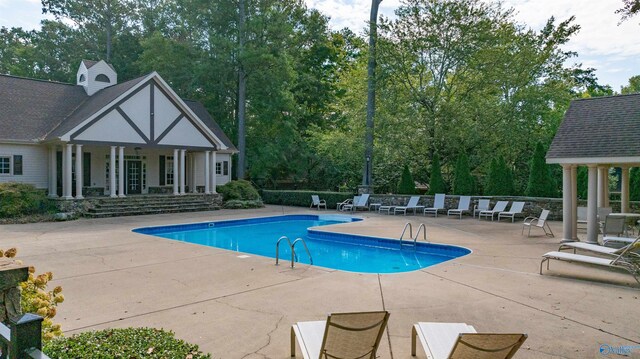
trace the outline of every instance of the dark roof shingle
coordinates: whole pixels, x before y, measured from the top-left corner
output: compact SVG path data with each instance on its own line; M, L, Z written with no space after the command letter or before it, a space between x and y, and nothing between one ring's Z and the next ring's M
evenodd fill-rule
M572 101L547 153L546 159L579 158L608 157L640 157L640 142L637 137L640 132L640 94L625 95L604 97L576 100Z
M183 100L186 105L203 121L222 142L227 146L229 151L237 151L236 147L235 147L231 141L226 135L216 121L214 121L202 103L196 101L188 100Z

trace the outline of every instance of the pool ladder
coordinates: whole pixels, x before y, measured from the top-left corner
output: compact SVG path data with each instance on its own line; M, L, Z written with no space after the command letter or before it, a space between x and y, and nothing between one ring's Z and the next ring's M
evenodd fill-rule
M278 239L276 246L276 265L280 264L279 263L279 247L281 240L285 239L289 245L291 252L291 266L293 269L295 261L298 261L297 256L295 252L295 245L299 242L301 242L305 249L309 258L311 266L313 264L313 260L307 245L303 238L299 238L295 239L292 243L287 236L283 236Z
M426 243L427 240L426 235L426 227L424 223L420 224L420 225L416 233L415 237L413 236L412 229L412 224L409 222L407 222L404 227L401 235L399 239L400 243L400 247L405 246L414 246L414 249L415 248L417 240L421 232L423 235L423 239ZM403 242L403 239L407 230L408 228L409 230L409 236L412 240L412 242L406 243Z

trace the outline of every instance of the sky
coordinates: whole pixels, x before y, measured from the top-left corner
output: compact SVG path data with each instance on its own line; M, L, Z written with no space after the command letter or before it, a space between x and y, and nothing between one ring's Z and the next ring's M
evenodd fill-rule
M621 86L626 85L630 77L640 74L640 15L619 25L620 16L614 11L622 6L622 0L503 0L504 6L514 8L516 20L528 27L538 31L552 15L556 18L557 22L565 20L574 14L581 29L564 48L578 53L580 57L572 59L571 63L582 63L583 68L594 67L600 84L610 84L614 90L619 91ZM361 34L368 21L371 1L367 0L305 0L308 6L319 10L331 18L330 23L335 30L348 27ZM30 29L38 28L40 20L45 17L41 13L41 0L0 0L0 26ZM401 5L402 0L383 0L380 6L380 15L393 18L395 9Z

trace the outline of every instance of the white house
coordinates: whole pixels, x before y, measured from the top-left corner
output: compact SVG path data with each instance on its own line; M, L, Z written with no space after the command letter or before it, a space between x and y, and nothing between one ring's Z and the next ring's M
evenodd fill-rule
M179 195L189 192L214 193L216 186L228 182L231 177L231 155L238 151L200 102L181 99L156 72L119 84L116 73L112 66L103 61L96 62L83 60L79 67L76 85L9 76L0 74L0 182L14 182L29 183L48 190L49 196L68 199L102 195L122 197L135 194L165 193Z

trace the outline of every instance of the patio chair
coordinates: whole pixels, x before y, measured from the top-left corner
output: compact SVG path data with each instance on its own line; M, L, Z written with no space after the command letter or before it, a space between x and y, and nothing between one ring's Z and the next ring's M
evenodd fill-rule
M344 211L344 206L349 205L351 205L359 200L359 196L354 196L353 199L346 199L345 201L337 203L336 210L340 211Z
M447 211L447 216L452 215L450 214L455 214L459 215L459 219L462 219L462 215L466 212L469 212L471 197L472 196L460 196L458 206L459 207L455 209L451 209Z
M626 217L620 216L609 215L605 217L604 225L602 228L602 233L603 237L621 237L625 231L626 225Z
M445 194L435 194L433 207L428 208L424 208L423 213L425 216L430 213L433 213L437 218L438 212L439 210L443 210L445 207Z
M388 311L380 311L376 312L342 313L334 313L329 315L326 321L316 321L298 322L291 327L291 357L295 357L296 340L305 359L332 358L351 358L374 359L383 333L387 324L389 316Z
M411 355L416 356L417 337L429 359L466 358L480 358L503 359L512 358L527 338L527 334L517 333L477 333L474 327L465 323L443 323L419 322L412 327Z
M629 257L635 256L640 260L640 237L636 237L632 242L621 248L613 248L600 245L587 243L583 242L572 242L562 243L557 251L561 251L565 249L573 249L574 254L579 250L587 251L604 255L610 255L617 256L630 246L633 247L627 252L626 252Z
M635 242L634 245L629 245L614 254L615 258L604 258L577 254L558 251L550 252L544 254L540 266L540 273L542 276L542 268L544 263L547 262L547 270L549 270L549 263L551 259L569 262L572 263L577 263L595 266L604 268L624 270L631 274L640 285L640 262L634 254L640 246L639 242Z
M488 199L480 199L476 205L474 205L473 215L474 219L476 217L476 213L481 211L485 211L489 210L490 202L490 200Z
M586 229L587 223L587 207L577 207L577 228L580 229ZM581 228L581 226L585 227Z
M406 206L398 206L394 208L394 215L399 212L402 212L405 216L408 209L412 209L414 214L415 214L417 209L423 209L426 207L418 205L419 199L420 201L420 196L412 196Z
M482 211L479 212L478 219L480 219L483 217L491 217L492 222L494 218L494 215L504 211L509 202L510 201L498 201L493 208L494 209Z
M389 214L394 210L396 206L392 205L382 205L378 208L378 212L380 213L385 212L388 214Z
M310 208L314 207L315 205L319 211L320 207L324 207L326 211L327 208L325 200L321 200L318 195L311 195L312 199L312 204L311 202Z
M525 227L528 227L528 237L530 236L531 228L536 227L543 229L546 236L555 237L548 223L547 222L547 218L550 212L551 211L544 209L539 217L527 217L524 219L523 226L521 234L523 234Z
M513 202L509 210L509 211L498 212L498 220L499 221L503 218L511 218L513 223L516 215L521 214L524 208L525 202Z
M343 206L343 210L346 211L346 210L355 211L360 208L361 209L363 208L368 210L369 208L368 202L370 194L363 194L360 196L358 196L358 200L354 196L354 200L353 203Z

